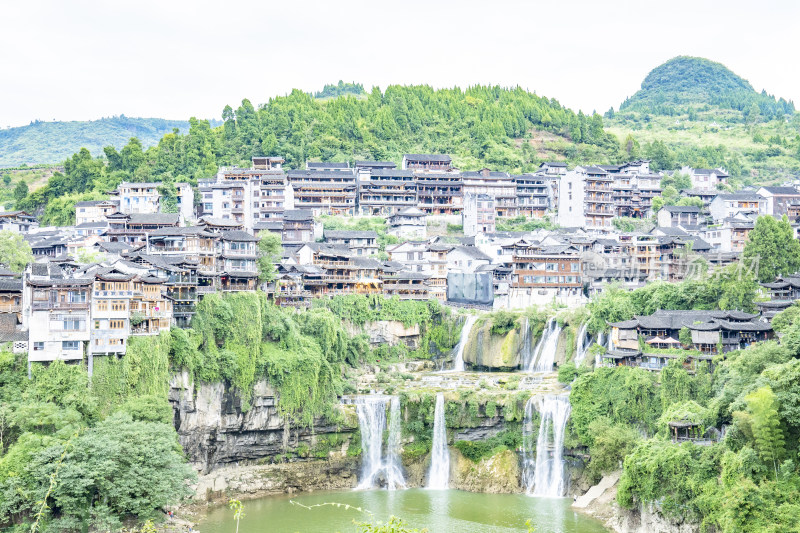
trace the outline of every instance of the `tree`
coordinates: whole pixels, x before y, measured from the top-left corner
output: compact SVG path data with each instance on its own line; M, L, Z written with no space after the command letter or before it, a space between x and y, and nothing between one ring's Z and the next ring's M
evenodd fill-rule
M236 522L236 533L238 533L240 520L245 516L244 510L244 506L240 500L230 499L228 503L230 509L234 511L233 517Z
M13 191L13 196L16 202L21 202L28 195L29 189L26 183L22 181L18 182Z
M679 340L683 346L690 346L692 343L691 330L685 326L680 329L679 334Z
M760 216L757 220L754 228L750 233L742 255L747 263L757 265L758 271L758 281L763 282L772 282L776 277L792 274L800 270L800 241L794 238L793 231L785 214L780 222L771 216Z
M281 241L278 236L269 232L263 233L258 243L258 252L257 265L259 272L259 280L265 282L273 280L275 276L275 264L280 260L281 252Z
M763 386L744 397L750 415L753 434L758 454L766 463L772 463L777 480L777 466L784 454L785 441L780 422L775 395L769 386Z
M157 510L190 494L187 482L196 479L193 470L185 463L173 429L169 424L135 421L129 414L120 412L113 415L77 438L64 459L59 476L59 483L53 493L53 508L64 514L88 519L90 511L101 503L118 516L134 516L146 519ZM56 452L60 454L62 447L58 446L37 458L38 471L46 480L54 466L52 457Z
M0 231L0 262L11 270L18 273L22 272L33 259L32 251L28 242L23 238L21 234L6 230Z

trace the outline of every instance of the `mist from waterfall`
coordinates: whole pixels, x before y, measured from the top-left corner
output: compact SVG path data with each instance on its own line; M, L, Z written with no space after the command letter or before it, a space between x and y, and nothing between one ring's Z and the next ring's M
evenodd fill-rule
M449 450L447 444L447 438L444 408L444 397L442 393L438 393L436 397L434 418L433 439L431 453L431 462L429 470L428 480L426 488L431 489L447 489L449 485L450 461Z
M548 321L541 338L537 344L530 359L523 369L527 372L548 372L553 370L558 342L561 330L562 329L555 317L551 317Z
M467 315L462 328L459 341L454 350L455 352L452 371L461 372L465 370L464 358L463 357L464 351L468 342L470 333L478 317L475 315Z
M362 490L378 487L384 484L390 491L406 487L400 459L401 430L400 417L400 406L398 397L375 396L377 397L361 397L356 400L356 410L358 417L361 436L362 456L362 463L360 480L356 490ZM387 418L386 413L387 403L390 411L389 417L387 445L384 455L383 436L387 427Z
M563 497L566 493L567 487L563 457L565 431L571 408L568 395L547 395L529 399L526 405L523 423L523 483L527 494L544 497ZM533 418L534 408L541 414L535 450L533 448Z

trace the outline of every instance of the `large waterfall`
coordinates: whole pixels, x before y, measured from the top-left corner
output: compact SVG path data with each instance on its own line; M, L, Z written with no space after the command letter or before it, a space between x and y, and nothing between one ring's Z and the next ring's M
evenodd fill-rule
M541 338L537 344L529 361L525 366L525 371L530 372L541 372L552 371L555 358L558 341L561 329L555 317L551 317L548 321Z
M563 458L563 447L566 424L571 410L568 395L548 395L530 399L526 405L523 427L523 481L527 494L544 497L563 497L567 491ZM534 458L532 420L535 406L541 416Z
M438 393L436 397L434 420L433 437L430 466L427 485L427 489L447 489L449 485L450 461L449 452L447 444L447 438L444 409L444 397L442 393Z
M361 436L362 452L362 467L361 478L356 490L370 489L383 484L390 490L406 487L399 456L400 448L400 406L398 397L375 396L377 397L361 397L356 400L356 408ZM384 455L383 437L387 424L386 410L388 402L390 410L386 451Z
M468 342L471 330L478 317L475 315L468 315L465 320L461 331L459 343L455 348L453 371L460 372L465 370L463 355L465 349Z
M588 349L591 344L589 337L587 335L587 331L588 321L582 324L576 339L576 355L574 361L576 367L581 365L586 356Z

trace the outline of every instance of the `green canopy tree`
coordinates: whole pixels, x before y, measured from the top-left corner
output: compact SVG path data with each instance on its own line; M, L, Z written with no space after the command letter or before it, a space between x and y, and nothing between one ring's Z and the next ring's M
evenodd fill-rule
M769 282L774 280L776 276L781 276L791 274L800 270L800 241L794 238L793 231L785 214L783 219L779 221L770 216L760 216L757 220L754 228L750 233L742 256L748 264L758 263L758 281L763 282Z
M33 260L32 250L28 242L23 238L21 234L6 230L0 231L0 262L11 270L18 273L24 271L25 267Z
M780 422L775 394L769 386L764 386L748 394L745 398L749 415L757 452L766 463L771 463L777 479L778 464L784 455L785 440Z

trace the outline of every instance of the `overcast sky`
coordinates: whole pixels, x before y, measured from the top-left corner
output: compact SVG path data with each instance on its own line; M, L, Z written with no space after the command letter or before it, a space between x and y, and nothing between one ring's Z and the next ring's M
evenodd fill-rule
M694 55L720 61L756 87L800 103L800 31L800 0L661 1L591 0L472 1L407 0L384 3L377 0L301 1L192 0L82 1L3 0L0 5L0 127L24 125L33 120L83 120L115 115L185 119L191 116L217 119L226 103L235 108L244 97L257 104L296 88L311 92L340 79L385 87L389 84L428 84L439 87L480 83L522 87L556 99L574 109L605 111L636 91L649 70L675 55Z

